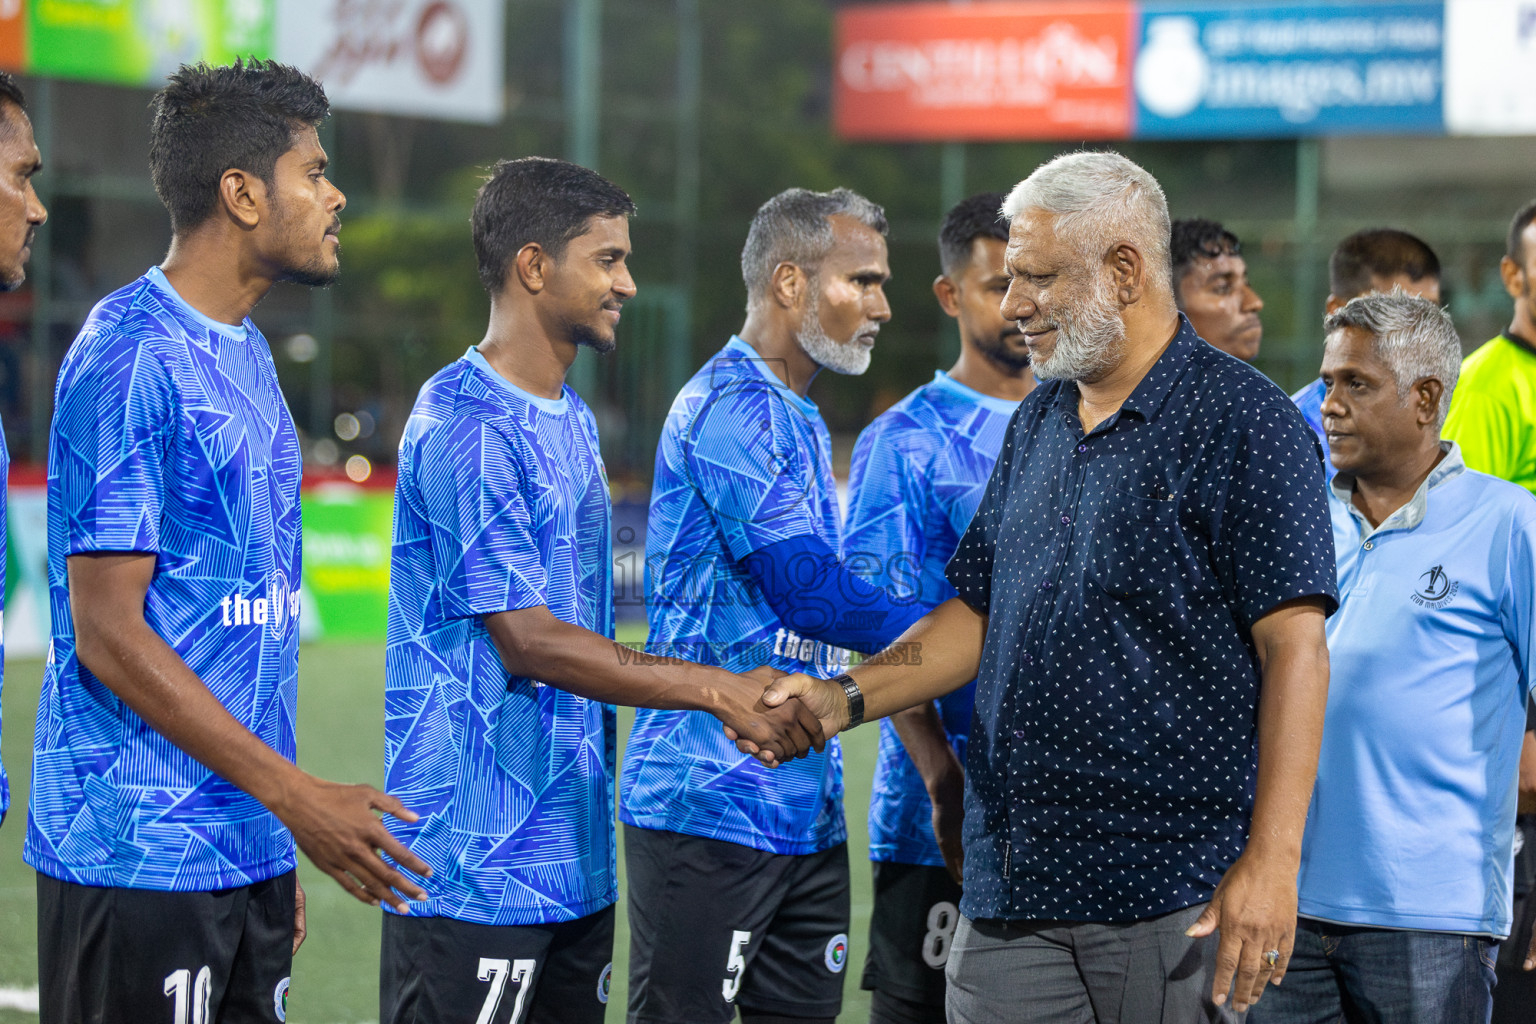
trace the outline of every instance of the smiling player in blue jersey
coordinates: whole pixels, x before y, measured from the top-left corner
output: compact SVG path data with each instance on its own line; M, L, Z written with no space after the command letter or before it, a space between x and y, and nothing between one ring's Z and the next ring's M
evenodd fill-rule
M1000 307L1009 283L1003 260L1009 229L1000 212L1006 195L994 192L970 196L948 211L939 234L941 273L932 287L943 310L957 321L961 342L960 360L881 415L862 432L854 448L849 487L850 506L844 548L848 564L864 571L869 581L930 610L956 594L944 570L980 502L1016 406L1034 387L1025 337L1017 324L1003 318ZM874 905L862 987L873 991L870 1021L885 1024L944 1022L944 968L959 915L965 745L973 714L973 684L883 720L869 816L870 857L874 874Z
M368 786L342 786L310 776L294 766L300 563L300 450L267 343L248 315L277 281L322 285L336 277L341 194L327 179L316 127L329 111L324 92L314 80L282 64L253 61L228 67L183 66L155 98L150 152L154 184L172 219L173 243L163 264L98 303L64 359L56 390L48 475L49 568L53 634L38 712L26 858L37 870L42 1021L253 1021L283 1017L292 955L304 935L303 897L295 882L295 844L358 899L376 904L418 891L375 851L415 870L427 869L388 834L375 811L408 815L400 803Z
M827 427L806 392L821 368L854 375L867 369L878 330L891 314L882 288L889 277L883 210L847 189L822 194L793 188L767 201L754 218L741 258L749 311L741 332L699 370L674 401L660 439L647 536L648 648L653 654L693 657L736 669L766 663L776 669L834 676L847 664L847 649L873 650L895 638L923 610L915 601L896 602L839 561L841 534ZM705 715L649 710L636 715L621 785L631 928L630 1022L727 1022L739 1007L744 1021L831 1020L838 1012L848 955L849 880L839 747L770 773L735 747Z
M42 166L22 92L10 74L0 71L0 291L10 291L20 286L25 279L25 268L36 229L47 220L47 212L34 191L32 179ZM3 689L3 625L6 543L6 481L10 457L3 436L0 432L0 689ZM0 761L0 824L4 821L10 802L10 791L4 765Z
M390 827L434 868L427 903L384 919L381 959L382 1022L601 1022L610 979L617 878L613 817L616 736L613 703L705 710L787 760L821 742L807 712L766 715L756 705L765 683L710 667L640 657L613 642L609 495L593 415L564 379L580 347L612 352L622 305L636 293L628 267L630 197L591 170L558 160L527 158L499 163L476 199L472 220L477 265L493 306L485 339L425 383L400 444L386 667L386 782L421 819Z

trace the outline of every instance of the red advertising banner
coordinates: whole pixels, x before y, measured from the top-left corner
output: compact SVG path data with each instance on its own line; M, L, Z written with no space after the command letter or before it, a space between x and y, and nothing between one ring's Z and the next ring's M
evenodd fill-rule
M26 25L26 13L22 0L0 0L0 68L19 73L27 70Z
M959 140L1111 138L1129 136L1133 123L1130 85L1136 17L1131 0L1096 2L998 2L957 4L929 3L852 6L838 12L835 38L834 127L843 138L871 140Z

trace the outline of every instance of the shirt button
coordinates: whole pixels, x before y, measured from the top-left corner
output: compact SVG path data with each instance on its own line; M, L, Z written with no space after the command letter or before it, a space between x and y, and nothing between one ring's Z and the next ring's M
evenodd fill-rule
M1023 664L1032 664L1033 659L1031 654L1027 653L1021 654L1020 659Z
M1022 740L1026 738L1026 734L1024 730L1014 730L1013 735L1014 739Z
M1045 580L1041 585L1042 589L1049 590L1053 588L1053 584L1050 580Z
M1088 446L1086 444L1082 444L1078 446L1078 452L1084 453L1088 450Z
M1373 542L1368 540L1363 545L1366 550L1371 550L1373 547Z
M1069 516L1063 515L1061 519L1062 524L1070 524L1071 520Z

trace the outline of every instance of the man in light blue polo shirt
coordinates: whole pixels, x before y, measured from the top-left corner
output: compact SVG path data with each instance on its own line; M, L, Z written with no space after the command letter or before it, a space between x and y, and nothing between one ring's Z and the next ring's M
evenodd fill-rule
M1327 318L1322 377L1328 390L1321 411L1336 474L1330 489L1341 607L1327 623L1331 683L1316 786L1303 842L1299 882L1299 921L1288 969L1281 952L1284 982L1250 1012L1250 1024L1325 1020L1487 1022L1498 941L1509 934L1518 765L1536 629L1536 501L1521 487L1465 468L1458 447L1439 438L1459 369L1461 346L1449 317L1431 302L1399 293L1359 296Z

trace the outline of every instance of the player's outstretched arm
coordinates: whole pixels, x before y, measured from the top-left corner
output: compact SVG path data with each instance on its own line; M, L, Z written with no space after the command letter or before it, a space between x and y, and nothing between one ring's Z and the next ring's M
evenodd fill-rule
M849 671L862 692L866 722L933 700L956 689L977 677L988 619L959 598L951 598L921 618L884 650ZM763 693L763 702L770 707L780 707L794 697L820 720L823 733L829 738L848 726L848 698L841 684L794 673L775 682ZM733 736L739 747L750 754L752 744L743 736Z
M586 698L614 704L666 710L703 710L715 716L731 731L750 740L759 759L770 765L795 758L825 745L820 723L804 706L768 707L762 703L765 680L749 678L718 668L638 652L591 631L556 618L545 605L483 616L484 622L508 672L549 684Z
M358 899L376 906L383 901L408 913L402 894L424 900L427 894L383 859L380 853L419 875L430 876L430 868L391 836L375 811L414 821L416 816L392 797L366 785L343 785L318 779L289 762L236 720L144 619L144 604L157 559L142 553L73 554L66 562L79 662L154 729L212 771L257 799L291 830L298 845L312 861Z

